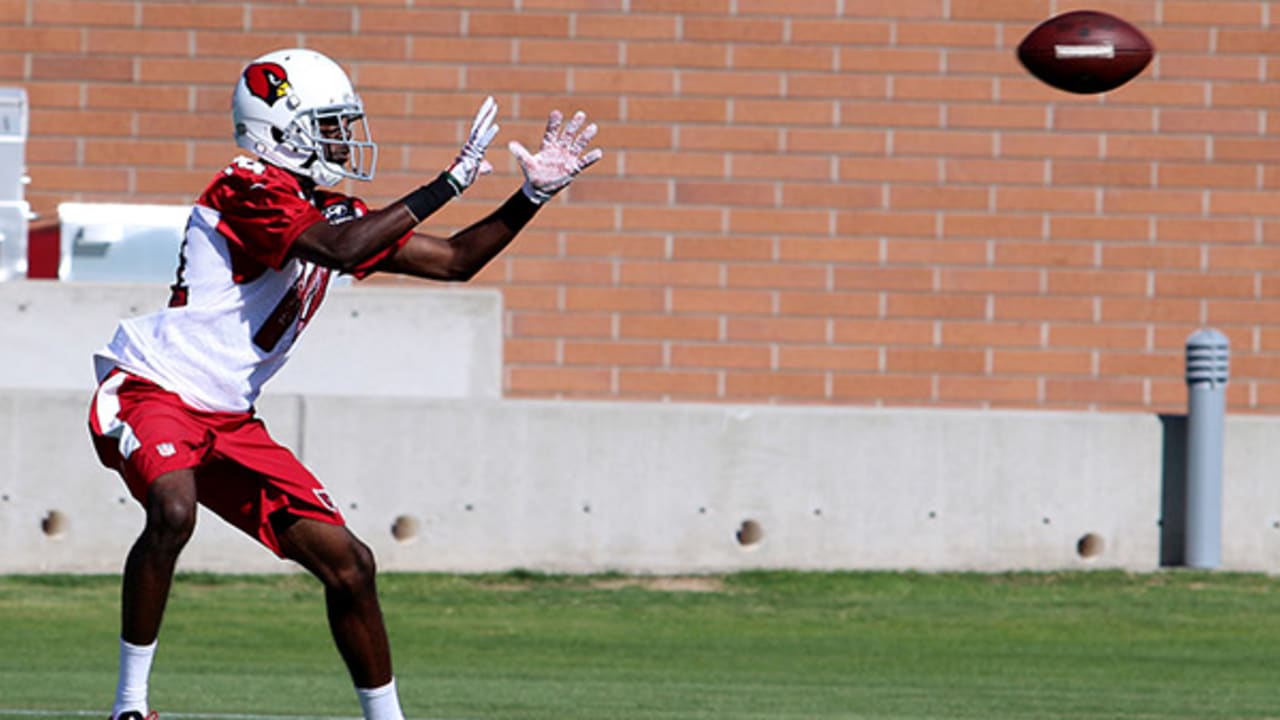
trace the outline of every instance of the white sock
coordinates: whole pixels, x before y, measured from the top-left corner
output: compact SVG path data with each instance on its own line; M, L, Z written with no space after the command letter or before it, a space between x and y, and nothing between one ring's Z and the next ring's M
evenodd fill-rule
M119 677L112 717L128 711L139 711L144 718L149 712L147 700L149 674L157 646L157 640L146 646L134 645L120 638Z
M398 697L394 677L390 682L378 688L355 688L362 709L365 720L404 720Z

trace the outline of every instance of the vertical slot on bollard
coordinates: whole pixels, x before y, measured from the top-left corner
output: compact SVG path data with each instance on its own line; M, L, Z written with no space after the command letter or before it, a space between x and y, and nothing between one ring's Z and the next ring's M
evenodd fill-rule
M1208 569L1217 568L1221 561L1222 481L1225 396L1229 373L1229 342L1226 336L1216 329L1201 329L1191 334L1186 341L1186 380L1188 387L1188 414L1187 419L1185 564L1190 567Z

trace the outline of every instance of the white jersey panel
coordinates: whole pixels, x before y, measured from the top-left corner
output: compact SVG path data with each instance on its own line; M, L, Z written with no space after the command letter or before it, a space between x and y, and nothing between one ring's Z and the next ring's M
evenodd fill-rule
M100 377L114 365L150 380L176 394L194 408L211 411L249 411L266 381L284 365L303 326L322 297L330 271L297 259L286 260L280 270L265 268L253 279L236 278L234 250L219 229L220 214L212 208L195 205L185 233L180 281L186 284L186 304L121 321L114 338L94 358Z

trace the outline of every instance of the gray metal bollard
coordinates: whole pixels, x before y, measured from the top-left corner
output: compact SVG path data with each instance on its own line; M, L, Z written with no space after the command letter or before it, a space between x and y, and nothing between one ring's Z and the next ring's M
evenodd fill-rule
M1216 329L1201 329L1191 334L1186 341L1186 380L1188 387L1188 409L1187 424L1185 565L1197 568L1215 569L1221 562L1222 482L1225 394L1229 373L1229 342L1226 336Z

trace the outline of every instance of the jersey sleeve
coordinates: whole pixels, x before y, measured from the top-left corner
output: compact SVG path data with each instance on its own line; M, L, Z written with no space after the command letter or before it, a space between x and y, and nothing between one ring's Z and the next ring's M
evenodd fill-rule
M220 212L219 228L230 243L246 255L276 270L283 267L293 243L306 228L325 219L323 214L302 197L296 179L284 171L254 160L240 158L225 169L201 198L200 203Z
M321 206L321 212L330 223L336 225L362 217L369 211L366 203L360 198L325 192L317 193ZM362 262L349 273L358 279L362 279L372 274L380 263L393 255L408 242L413 233L411 230L395 242Z

